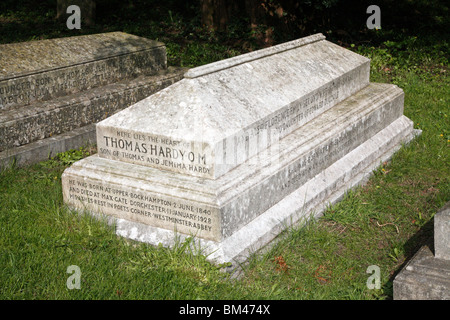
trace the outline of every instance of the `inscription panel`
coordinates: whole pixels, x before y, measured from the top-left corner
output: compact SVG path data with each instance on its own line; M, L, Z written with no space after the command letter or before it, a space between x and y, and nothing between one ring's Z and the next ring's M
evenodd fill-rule
M190 142L143 133L128 131L100 126L97 126L97 140L98 152L101 157L158 168L166 170L189 174L194 176L209 177L213 177L212 155L211 150L208 145L194 142Z
M6 80L0 81L0 110L9 108L19 105L26 105L36 101L45 101L57 97L78 92L95 87L112 83L124 79L128 79L140 74L152 74L166 67L165 52L165 48L156 48L158 49L144 51L82 64L37 73L27 76L23 76Z
M247 223L302 185L336 161L341 158L397 119L402 115L402 110L403 96L398 96L390 102L378 107L368 114L358 119L325 140L323 140L320 130L315 133L320 135L315 138L311 135L308 151L297 155L294 150L290 156L296 159L286 165L278 163L279 171L268 178L265 182L245 191L239 193L239 202L246 205L238 209L246 213L242 215L233 214L236 209L232 203L224 208L222 223L223 238L229 236L240 226ZM352 113L342 109L344 116L352 118ZM288 149L289 143L282 141L286 146L280 145L279 150ZM271 195L261 200L259 194ZM356 106L348 105L351 110ZM331 131L335 128L327 128Z
M122 185L118 185L105 181L98 181L94 179L77 177L66 173L64 179L64 201L69 204L78 208L101 213L128 220L135 221L153 226L167 229L212 240L219 240L219 216L218 209L183 199L159 195Z

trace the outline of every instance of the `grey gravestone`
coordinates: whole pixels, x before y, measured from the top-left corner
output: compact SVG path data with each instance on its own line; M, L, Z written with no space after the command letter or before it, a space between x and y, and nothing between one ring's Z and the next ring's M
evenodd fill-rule
M435 254L436 258L450 261L450 200L442 209L438 211L434 217L434 236Z
M0 45L0 159L4 162L16 156L22 163L32 159L44 160L35 153L41 151L45 158L51 150L54 155L54 143L67 149L69 132L73 132L72 140L78 137L95 136L95 129L93 124L136 102L182 78L182 71L167 67L166 49L162 43L120 32L107 33Z
M369 83L370 63L368 59L325 40L323 35L317 34L276 46L189 70L183 79L97 124L98 154L79 161L65 171L62 178L64 201L75 208L110 217L117 224L117 233L125 237L153 244L173 245L177 234L182 238L192 236L213 262L243 261L253 252L268 243L287 226L320 213L325 206L340 199L346 190L364 181L381 162L389 159L396 150L416 135L412 122L403 115L403 91L395 85Z
M394 279L394 299L399 300L450 300L450 202L447 202L445 206L438 211L434 217L434 254L427 245L423 246Z

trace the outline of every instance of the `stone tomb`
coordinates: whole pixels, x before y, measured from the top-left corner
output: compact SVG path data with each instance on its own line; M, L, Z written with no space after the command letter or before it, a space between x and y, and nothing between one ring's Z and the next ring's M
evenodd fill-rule
M64 201L72 207L109 217L116 223L117 233L128 238L153 244L172 245L177 237L193 236L210 260L217 262L244 261L250 253L268 243L290 224L320 213L326 204L336 202L348 189L364 181L381 162L389 159L396 150L415 136L412 122L403 115L403 91L395 85L369 83L370 60L325 40L322 34L307 37L189 70L181 80L97 124L98 154L79 161L66 170L62 176Z
M183 71L167 67L166 49L163 43L120 32L107 33L0 45L0 163L10 161L15 156L18 165L46 159L49 155L82 145L84 140L95 140L95 123L123 109L182 78Z
M434 255L429 245L423 245L397 275L393 282L393 298L396 300L450 300L450 200L434 215Z

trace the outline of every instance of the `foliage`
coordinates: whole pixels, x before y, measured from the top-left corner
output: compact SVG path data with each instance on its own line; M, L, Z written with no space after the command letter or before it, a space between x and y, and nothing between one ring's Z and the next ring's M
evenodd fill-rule
M85 157L90 155L90 151L89 151L84 148L80 147L78 150L74 150L74 149L63 152L56 155L53 159L54 160L61 162L62 165L67 166L68 166L81 159Z

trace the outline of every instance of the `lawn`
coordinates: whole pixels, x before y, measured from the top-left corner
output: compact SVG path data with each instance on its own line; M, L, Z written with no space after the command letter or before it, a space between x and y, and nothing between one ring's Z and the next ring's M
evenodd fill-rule
M241 268L239 278L223 271L223 267L210 264L202 254L191 250L188 241L170 249L132 242L114 235L114 227L86 215L76 213L65 207L62 200L61 177L63 170L75 161L95 152L95 146L69 151L41 163L24 168L6 168L0 174L0 299L276 299L392 299L392 280L409 258L424 244L432 245L433 216L450 198L450 132L448 43L431 35L424 39L409 35L395 36L388 31L379 30L374 42L332 40L371 59L371 81L393 83L405 90L405 115L414 122L414 128L422 130L422 134L395 154L393 158L379 167L367 184L350 191L341 202L328 208L322 217L305 225L289 227L272 246L250 258ZM196 30L196 20L188 22L175 12L169 11L157 21L144 18L132 23L125 18L110 24L102 23L85 32L92 33L120 30L163 41L167 44L169 64L192 67L225 58L259 48L248 36L239 36L237 29L224 40L220 36ZM25 6L21 9L0 12L0 43L66 36L72 34L52 21L52 10L44 6L37 8ZM80 289L68 290L68 266L77 265L81 271ZM367 272L370 265L380 268L381 289L368 289L367 282L372 273Z

